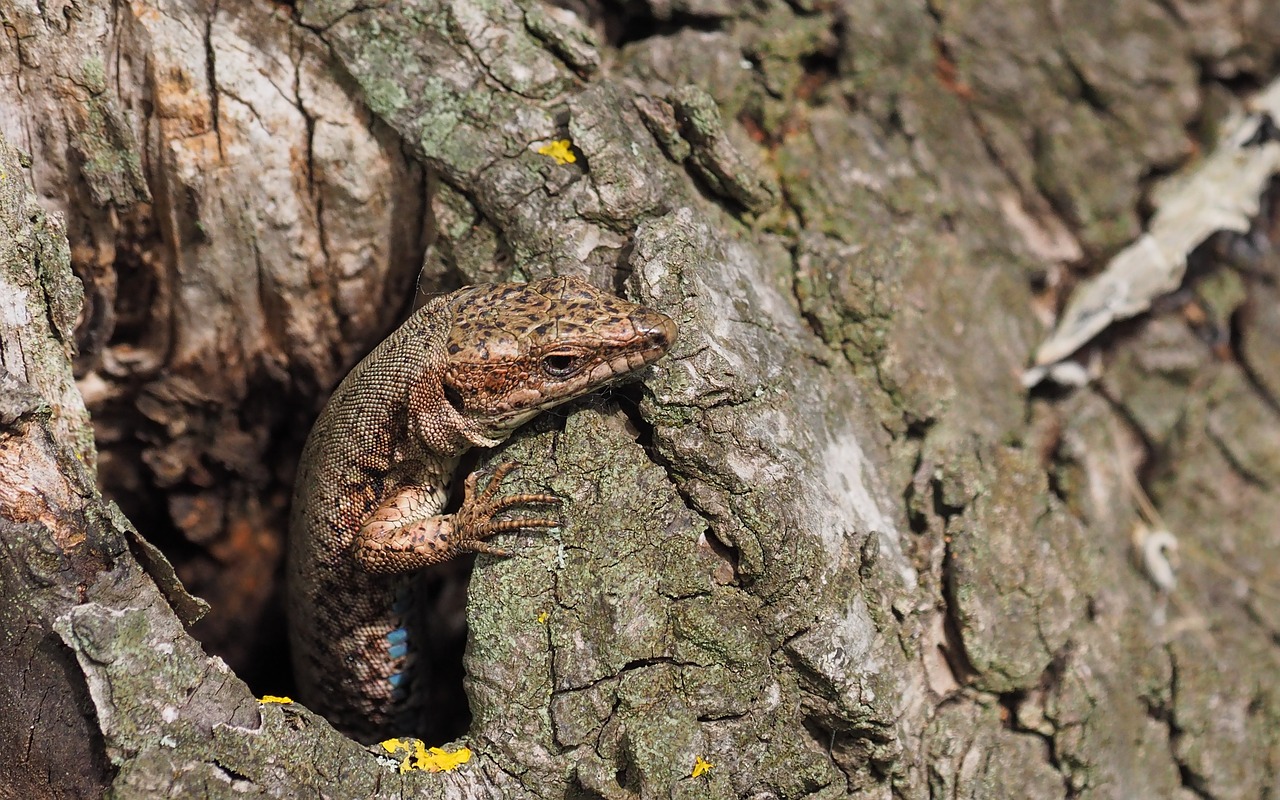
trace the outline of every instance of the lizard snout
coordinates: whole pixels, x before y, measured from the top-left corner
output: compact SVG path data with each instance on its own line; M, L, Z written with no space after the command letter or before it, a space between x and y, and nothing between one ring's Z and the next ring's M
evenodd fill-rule
M639 339L646 344L646 350L652 351L655 359L666 353L675 342L678 335L678 329L674 320L662 313L646 308L639 308L630 314L629 319Z

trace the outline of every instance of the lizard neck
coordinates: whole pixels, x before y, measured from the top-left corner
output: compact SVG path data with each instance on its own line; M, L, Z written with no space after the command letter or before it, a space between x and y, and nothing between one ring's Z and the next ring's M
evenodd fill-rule
M484 448L495 447L508 437L492 438L483 434L477 426L462 418L441 424L439 418L433 418L429 415L414 415L414 426L417 436L427 449L442 456L456 458L473 447Z
M409 425L417 440L430 451L449 457L456 457L473 447L493 447L505 439L505 435L495 438L483 429L481 422L477 419L464 416L448 402L440 377L443 370L436 369L430 380L420 381L410 386L408 399Z

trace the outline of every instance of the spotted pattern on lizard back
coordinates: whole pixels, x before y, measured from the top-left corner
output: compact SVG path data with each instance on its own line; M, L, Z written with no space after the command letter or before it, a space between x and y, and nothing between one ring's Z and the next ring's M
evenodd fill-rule
M511 467L501 466L483 492L469 475L464 502L457 515L441 515L460 455L469 448L495 446L537 413L627 376L665 355L676 338L676 325L665 315L611 296L573 278L552 278L529 283L471 286L429 301L360 362L337 388L313 428L300 461L291 519L287 582L291 645L300 698L341 730L364 742L415 732L423 693L414 691L411 657L415 640L412 572L467 551L503 553L485 540L498 531L555 525L548 519L494 519L494 515L521 504L555 504L559 498L543 495L497 496L498 486Z

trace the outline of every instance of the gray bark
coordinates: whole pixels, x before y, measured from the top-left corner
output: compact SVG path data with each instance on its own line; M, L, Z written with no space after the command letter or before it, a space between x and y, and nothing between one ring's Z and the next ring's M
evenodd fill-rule
M1178 312L1153 313L1102 343L1103 380L1072 395L1027 397L1017 378L1074 278L1138 234L1150 175L1176 169L1208 143L1230 91L1267 79L1280 54L1280 13L1264 4L1119 1L1115 4L678 2L569 12L533 2L268 3L188 0L131 5L0 3L0 600L2 697L0 795L566 797L1257 797L1280 793L1280 500L1280 315L1274 253L1193 284ZM682 325L679 346L638 388L539 421L481 464L515 459L523 468L509 490L554 491L567 502L560 532L520 539L521 558L479 560L469 586L466 681L473 759L455 772L399 774L299 706L259 705L237 671L268 692L284 637L272 624L290 482L305 429L334 383L410 308L415 290L546 274L580 274L668 312ZM1177 588L1157 590L1131 556L1145 492L1182 548ZM169 532L177 575L151 544ZM444 604L441 627L459 631L462 611Z

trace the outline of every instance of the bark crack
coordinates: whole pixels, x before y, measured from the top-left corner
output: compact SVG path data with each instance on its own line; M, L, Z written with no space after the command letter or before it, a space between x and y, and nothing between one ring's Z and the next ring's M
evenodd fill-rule
M205 29L203 33L203 42L205 47L206 61L206 77L209 88L210 98L210 116L211 124L218 146L218 151L220 158L225 158L220 127L220 110L219 91L217 79L216 53L213 41L213 32L214 24L220 8L220 0L213 0L212 6L209 13L205 19Z
M1204 800L1215 800L1214 795L1207 790L1205 778L1200 775L1179 755L1177 744L1184 732L1178 727L1174 718L1173 707L1177 702L1179 687L1179 667L1176 653L1166 645L1170 667L1170 712L1162 718L1156 717L1166 724L1170 746L1170 755L1178 769L1181 784L1187 791Z

